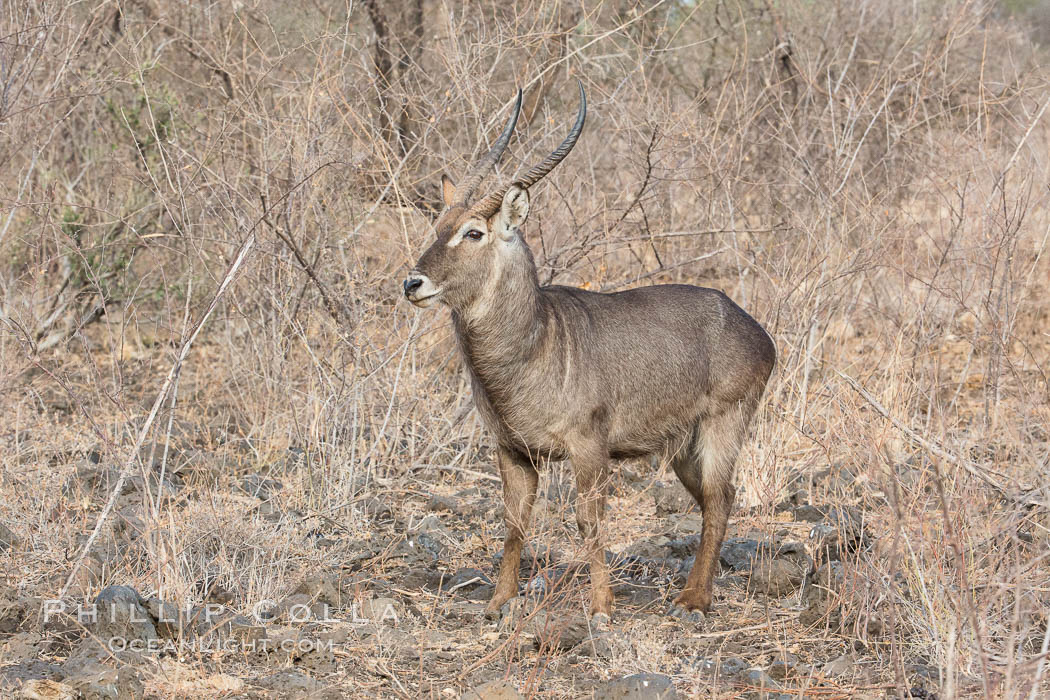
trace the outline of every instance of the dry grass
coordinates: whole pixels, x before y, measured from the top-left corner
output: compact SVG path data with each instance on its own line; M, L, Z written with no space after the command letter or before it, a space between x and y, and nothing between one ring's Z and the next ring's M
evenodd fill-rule
M109 582L198 603L214 581L230 591L235 610L286 595L305 574L348 566L370 539L385 546L354 573L358 593L395 594L410 611L404 630L449 630L445 649L408 661L380 645L348 650L343 669L324 681L348 692L454 695L484 674L507 674L524 693L571 698L603 679L641 670L671 673L683 693L740 693L682 664L692 657L736 656L759 666L788 650L817 667L846 652L858 660L856 673L832 680L817 673L790 685L797 694L907 696L906 667L919 659L943 672L930 687L942 696L1036 697L1050 689L1047 650L1050 597L1050 300L1047 85L1041 52L1003 10L978 2L764 2L760 0L466 3L181 3L157 0L40 3L14 0L0 9L0 440L0 521L23 539L0 557L18 594L49 597L61 591L96 522L106 542L116 513L99 520L110 492L74 499L62 486L90 450L135 478L157 465L183 482L175 493L153 488L141 511L146 532L102 570L74 575L70 595L91 596ZM779 364L739 471L740 495L731 533L805 539L774 507L798 489L806 502L860 505L876 544L847 566L841 623L806 627L798 622L798 603L719 588L716 614L699 633L650 615L656 606L623 607L618 648L602 660L519 644L520 637L477 622L451 624L451 597L408 583L390 551L425 511L429 495L461 492L479 511L440 519L453 532L437 568L490 567L502 533L490 451L453 349L445 312L419 312L400 300L399 281L426 241L442 170L457 176L494 135L516 84L527 88L526 115L499 174L505 179L556 144L575 110L575 77L589 90L588 127L571 157L538 189L527 235L546 281L603 289L675 281L722 288L768 328L779 346ZM164 661L147 686L158 696L228 695L258 671L205 658ZM669 527L654 517L650 490L624 477L610 505L614 550ZM571 563L578 553L571 510L553 497L533 536ZM249 472L281 479L272 517L232 485ZM185 344L248 237L255 245L193 345ZM586 581L569 577L564 606L582 601ZM69 650L44 634L34 653L60 656ZM377 500L393 510L394 525L373 517ZM884 409L884 416L843 375L860 384ZM851 482L819 475L829 468L856 476ZM991 473L1006 495L973 476ZM186 361L160 391L183 348ZM649 464L625 467L650 478Z

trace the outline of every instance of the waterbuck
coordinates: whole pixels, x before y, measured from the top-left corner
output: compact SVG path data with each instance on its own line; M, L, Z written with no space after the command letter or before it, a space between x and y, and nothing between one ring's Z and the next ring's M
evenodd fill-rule
M609 616L613 601L601 527L611 460L656 455L669 459L678 478L703 510L702 534L694 566L670 613L680 617L711 609L712 581L734 496L733 473L737 455L776 358L772 339L756 321L720 291L681 284L657 285L614 293L597 293L565 286L540 286L533 255L520 230L530 212L529 188L551 171L573 148L584 126L587 99L581 82L579 114L567 137L549 156L510 185L472 203L474 192L505 151L521 109L521 91L502 134L457 186L446 176L441 177L445 209L434 225L437 240L423 253L402 286L407 299L421 308L441 302L450 308L455 334L471 378L475 405L496 442L505 503L506 536L498 580L487 610L495 611L517 594L521 552L538 484L537 466L544 460L571 460L577 483L576 519L586 546L592 585L591 614Z

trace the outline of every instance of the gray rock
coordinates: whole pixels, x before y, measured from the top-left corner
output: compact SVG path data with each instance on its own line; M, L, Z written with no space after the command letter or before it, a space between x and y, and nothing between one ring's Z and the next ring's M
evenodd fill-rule
M30 599L18 596L17 591L12 587L5 586L0 591L0 634L11 634L30 627L31 623L31 618L40 607ZM52 619L57 619L64 616L57 615Z
M764 671L760 669L748 669L738 674L739 682L747 686L749 690L767 691L780 689L780 684Z
M450 602L446 615L444 619L449 624L451 629L456 629L466 626L473 626L473 624L484 616L487 599L483 601L470 598L466 600L455 600Z
M306 594L294 593L281 600L273 611L275 619L296 624L304 624L331 617L331 606L317 600Z
M720 554L720 562L723 567L735 572L748 571L752 568L752 563L758 555L759 545L757 540L745 538L731 538L724 541Z
M438 588L442 582L442 574L436 571L429 559L420 556L419 552L414 552L405 556L406 562L411 565L399 577L399 587L406 590L415 589L431 589Z
M241 491L262 500L270 500L275 492L280 491L283 487L283 483L278 480L267 478L260 474L249 474L242 479L238 486Z
M565 651L573 649L592 637L590 621L581 614L570 614L562 615L550 613L544 610L538 610L526 622L526 631L534 636L534 643L537 648L547 646Z
M786 652L772 662L767 670L768 675L778 681L782 680L794 674L799 665L799 660L797 656L789 652Z
M413 634L391 627L379 627L375 637L383 654L390 652L402 659L410 660L419 660L421 641Z
M748 664L741 659L734 657L718 657L714 658L702 658L694 660L694 665L700 672L717 680L727 681L736 677L748 668Z
M63 486L63 495L67 498L79 500L85 498L90 498L101 493L108 493L116 484L119 477L119 470L85 460L80 463L73 474L68 477ZM135 491L135 486L130 479L126 479L119 495L126 495Z
M396 625L404 613L401 604L393 598L381 597L361 602L357 612L357 616L378 626L387 626Z
M793 488L802 490L807 493L811 492L815 486L823 490L835 493L858 495L860 491L857 476L859 472L857 467L841 463L834 463L823 469L800 475L793 481Z
M668 516L669 526L670 524L669 533L680 536L697 536L702 533L703 519L702 514L698 512L672 514Z
M113 525L114 534L119 538L129 542L138 539L146 530L146 523L142 505L129 505L119 510L114 514Z
M290 513L286 513L280 509L271 501L264 501L251 510L252 515L256 515L266 522L277 523L283 520L287 516L293 515Z
M75 693L68 685L63 688L59 680L62 676L62 668L57 665L33 658L14 663L12 659L5 659L5 664L0 669L0 697L15 697L15 691L21 688L24 697L31 698L37 697L43 700L56 700L68 698L73 700ZM39 692L35 695L28 693L27 688ZM67 696L62 693L71 693Z
M431 514L426 516L422 519L410 525L409 530L407 534L416 536L425 534L440 540L451 541L456 541L450 530L443 525L438 515Z
M617 649L622 649L625 645L621 639L611 632L600 632L585 640L575 648L576 653L582 657L593 657L599 659L611 659Z
M384 548L382 544L375 539L359 539L348 543L345 549L346 554L340 563L344 570L352 572L361 568L364 563L381 553Z
M547 577L541 574L533 577L529 580L524 589L525 596L542 597L548 593L549 586Z
M102 664L91 658L73 657L63 665L62 682L76 691L79 700L137 700L143 697L144 686L137 670L129 665L123 665L118 669Z
M147 442L142 445L139 452L139 462L150 471L158 471L164 466L165 470L171 471L184 461L181 448L173 442L166 444L162 441Z
M309 460L309 456L306 451L298 447L288 447L287 454L283 467L285 472L292 472L299 469L307 464Z
M809 504L804 504L793 508L793 517L796 522L811 522L815 523L824 520L826 516L826 508L822 508Z
M668 484L658 481L653 484L652 489L657 516L665 516L676 513L686 513L694 509L697 505L695 500L678 481Z
M258 686L279 694L280 697L299 698L309 697L318 692L322 686L319 681L303 673L293 670L283 670L258 680Z
M870 538L864 526L863 514L857 509L852 507L826 507L822 521L813 527L808 537L813 541L815 554L820 562L842 560L849 555L869 547Z
M528 571L535 572L553 567L555 564L556 556L554 550L543 544L530 542L526 544L521 556L521 562L523 570ZM493 557L493 563L494 569L498 570L500 566L503 556L503 552L499 551Z
M669 700L678 698L677 693L670 678L662 674L641 673L605 682L598 686L594 694L594 700Z
M669 579L678 585L693 563L692 557L685 561L675 558L649 558L620 554L609 559L610 566L614 571L614 577L625 583L614 586L614 592L618 597L622 596L627 600L632 600L636 604L644 604L652 601L659 593L652 587L637 587L637 583L658 579L665 580Z
M684 560L694 556L698 550L699 544L701 539L700 535L691 535L685 537L672 539L668 544L668 549L672 557Z
M227 474L227 466L221 456L199 449L188 449L176 454L169 454L169 458L166 471L177 476L181 480L190 481L200 484L213 484Z
M929 682L939 687L945 677L945 672L938 667L922 662L916 662L906 665L905 670L906 674L915 681L920 681Z
M894 468L898 482L905 490L930 494L935 493L935 480L932 476L935 472L926 458L922 455L917 454L910 457L904 462L896 464Z
M522 700L522 696L517 691L512 684L507 681L496 680L488 682L468 691L460 696L460 700Z
M435 649L439 650L451 648L454 638L450 635L440 630L424 630L421 636L423 646L427 649Z
M841 562L828 562L820 567L814 574L813 580L814 588L818 593L824 596L832 595L836 595L840 592L845 581L845 568Z
M668 546L672 541L664 536L656 536L654 537L648 537L634 542L623 551L624 555L630 557L636 557L649 560L665 558L668 554Z
M146 606L158 632L163 637L169 639L180 639L193 629L193 622L190 616L190 612L185 607L180 608L174 604L152 596L146 602Z
M465 568L457 571L450 577L442 581L440 588L443 592L464 594L473 590L481 586L491 585L491 581L487 575L478 569L472 568Z
M22 538L4 524L0 523L0 551L19 548L22 542Z
M753 562L751 574L748 581L748 591L761 592L774 597L780 597L795 592L801 587L812 567L812 563L803 545L796 543L784 543L775 552L771 558L761 556Z
M856 666L856 660L848 655L842 655L830 661L825 664L822 669L823 675L830 678L836 678L852 674Z
M63 494L66 498L81 501L81 505L85 505L84 501L107 497L116 484L121 470L115 466L108 466L84 458L78 465L74 473L68 477L63 486ZM148 493L154 497L160 495L166 498L173 497L178 489L177 477L167 471L162 481L158 469L149 468L145 480L138 469L133 469L122 485L119 496Z
M220 639L238 639L244 641L257 641L267 637L267 629L252 619L245 616L236 614L219 606L212 605L211 607L197 607L192 610L192 617L196 634L202 637L214 635Z
M809 490L805 488L801 489L792 487L788 491L786 498L775 506L775 513L792 512L798 507L805 505L809 499Z
M826 563L817 569L803 596L803 601L807 606L800 616L800 622L805 625L812 625L822 621L831 626L836 626L841 620L838 602L839 596L845 582L845 569L840 561L832 561Z
M131 485L133 492L140 495L148 494L153 498L159 498L167 500L174 499L180 487L180 483L169 473L163 480L159 479L159 474L150 473L148 477L148 481L139 475L132 476L127 480Z
M393 515L392 511L389 505L378 499L371 496L360 501L357 505L360 510L366 515L375 520L384 521L392 519Z
M448 512L456 514L461 514L461 507L458 499L454 497L434 494L430 496L426 506L427 510L433 512Z
M805 579L806 571L794 561L782 559L772 560L761 560L756 563L749 578L747 587L750 592L760 592L777 598L792 594L799 589Z
M333 573L320 573L305 576L291 593L309 596L311 602L318 602L323 603L333 608L341 606L343 602L340 577Z
M134 588L124 586L109 586L100 592L94 602L97 609L97 618L91 631L104 642L115 637L121 637L129 641L133 639L144 640L155 640L160 638L153 619L148 610L145 602Z
M445 552L445 546L438 540L426 533L418 534L411 532L399 544L395 550L395 554L409 561L432 562L441 558Z

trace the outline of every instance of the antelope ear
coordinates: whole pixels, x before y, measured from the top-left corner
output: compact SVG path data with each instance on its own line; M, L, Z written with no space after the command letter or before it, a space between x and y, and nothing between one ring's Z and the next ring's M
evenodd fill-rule
M442 174L441 179L443 200L446 207L450 207L453 201L456 188L454 182L447 175Z
M511 185L504 196L498 216L498 229L501 235L506 237L513 231L523 225L527 218L529 211L529 192L517 185Z

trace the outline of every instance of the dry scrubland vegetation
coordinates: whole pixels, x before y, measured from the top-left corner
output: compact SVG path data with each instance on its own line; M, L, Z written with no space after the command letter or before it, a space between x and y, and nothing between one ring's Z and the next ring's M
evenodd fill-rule
M586 697L603 681L643 671L669 675L681 696L760 694L765 670L789 697L1037 697L1050 689L1047 655L1050 600L1050 361L1047 73L1021 18L1039 15L1022 3L762 0L374 2L11 1L0 8L0 543L0 683L6 695L21 687L157 697L451 696L496 679L539 697ZM608 290L672 280L721 288L768 327L780 359L738 471L739 493L729 535L747 556L741 565L727 549L713 614L700 626L664 617L698 523L666 465L624 464L614 481L608 528L619 580L617 612L608 631L580 625L588 593L572 511L571 469L555 463L544 474L520 608L493 622L479 614L503 535L499 483L442 310L421 312L400 300L400 281L428 238L442 170L456 176L496 135L517 84L527 89L524 115L497 179L538 160L561 138L574 114L578 76L590 95L589 123L576 150L536 191L528 233L544 281ZM40 615L44 598L89 601L111 584L184 606L212 602L243 616L262 600L332 603L336 623L293 622L279 609L264 634L336 639L330 653L103 654L98 629ZM350 612L374 597L392 600L398 625L352 625ZM784 545L777 557L745 540Z

